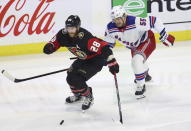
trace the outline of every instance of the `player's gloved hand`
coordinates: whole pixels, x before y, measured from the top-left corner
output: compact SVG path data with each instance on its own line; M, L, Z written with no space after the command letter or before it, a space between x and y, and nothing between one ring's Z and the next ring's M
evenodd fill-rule
M53 44L49 43L45 45L43 51L45 54L50 54L54 52L55 51L54 46Z
M159 38L161 42L163 42L164 45L170 47L168 46L173 46L175 39L175 37L169 34L166 34L164 35Z
M119 66L115 58L113 58L113 59L108 61L109 72L110 71L114 76L114 74L119 72Z

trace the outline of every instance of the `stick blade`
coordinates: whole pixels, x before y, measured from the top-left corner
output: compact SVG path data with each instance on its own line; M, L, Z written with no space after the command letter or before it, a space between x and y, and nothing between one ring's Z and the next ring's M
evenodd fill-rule
M15 78L5 70L2 70L1 73L8 79L14 82L15 82Z

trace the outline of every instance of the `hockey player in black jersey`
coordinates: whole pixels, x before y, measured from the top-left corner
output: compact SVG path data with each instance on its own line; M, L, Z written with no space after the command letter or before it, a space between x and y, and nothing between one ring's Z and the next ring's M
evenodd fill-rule
M50 54L54 52L61 47L66 47L70 52L74 54L77 58L73 63L67 73L67 77L66 80L69 85L71 90L74 95L66 98L66 102L68 103L72 103L76 102L80 100L83 100L82 106L82 110L86 110L90 107L94 100L93 95L92 88L87 85L86 81L87 81L97 73L102 70L102 67L108 65L109 69L109 71L113 74L118 73L119 71L119 66L114 57L112 51L109 47L108 43L94 36L89 32L85 29L80 27L81 23L81 21L79 17L75 15L70 15L72 16L69 16L65 23L65 28L61 29L52 39L52 40L45 45L43 50L45 54Z

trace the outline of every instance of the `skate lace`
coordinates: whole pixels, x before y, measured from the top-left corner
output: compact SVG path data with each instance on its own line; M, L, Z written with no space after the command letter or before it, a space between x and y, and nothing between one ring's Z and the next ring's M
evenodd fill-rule
M89 105L90 102L92 102L91 98L85 97L84 98L83 105Z

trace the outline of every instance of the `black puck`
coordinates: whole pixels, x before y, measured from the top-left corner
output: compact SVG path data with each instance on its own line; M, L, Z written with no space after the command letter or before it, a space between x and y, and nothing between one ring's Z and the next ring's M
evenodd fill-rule
M64 120L61 120L60 124L61 126L64 122Z

